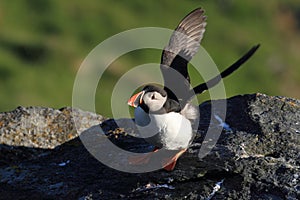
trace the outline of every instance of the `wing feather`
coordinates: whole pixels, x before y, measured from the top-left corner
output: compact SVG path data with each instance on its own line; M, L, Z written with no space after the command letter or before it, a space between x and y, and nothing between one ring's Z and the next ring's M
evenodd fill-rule
M198 8L193 11L186 16L179 24L176 28L171 37L168 44L163 51L161 61L161 70L163 75L164 81L165 90L167 91L169 98L179 101L189 92L190 88L190 80L187 67L189 62L192 58L199 50L200 44L204 34L206 25L206 17L204 14L204 9Z

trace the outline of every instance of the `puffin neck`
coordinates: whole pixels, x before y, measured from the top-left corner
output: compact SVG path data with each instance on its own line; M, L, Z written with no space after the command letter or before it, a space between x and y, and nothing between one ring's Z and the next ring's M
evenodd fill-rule
M139 105L144 111L144 112L149 114L149 107L143 102Z

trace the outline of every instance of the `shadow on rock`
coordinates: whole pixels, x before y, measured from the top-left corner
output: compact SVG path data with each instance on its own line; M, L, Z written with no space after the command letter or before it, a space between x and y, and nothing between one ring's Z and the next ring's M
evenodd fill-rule
M174 171L168 172L161 170L145 173L130 173L122 172L106 166L97 160L92 154L99 151L108 158L119 161L118 155L107 155L106 143L98 142L102 140L107 141L126 151L138 153L150 151L152 147L141 138L136 138L134 129L127 124L133 121L129 119L103 121L100 125L94 126L83 132L80 137L84 138L85 134L94 133L93 137L87 137L88 143L92 148L86 148L86 142L78 137L62 144L53 149L28 148L4 144L0 145L0 187L1 199L23 199L27 198L36 199L115 199L119 198L128 199L209 199L213 198L218 199L300 199L299 167L300 163L300 101L283 97L272 97L260 94L252 95L237 96L227 100L227 109L225 122L220 123L218 110L211 110L210 102L206 102L200 105L201 117L200 125L197 136L189 149L179 160ZM206 128L210 126L222 129L221 135L216 144L205 157L199 159L199 150L205 141ZM225 100L216 100L217 103ZM101 140L93 138L94 136Z

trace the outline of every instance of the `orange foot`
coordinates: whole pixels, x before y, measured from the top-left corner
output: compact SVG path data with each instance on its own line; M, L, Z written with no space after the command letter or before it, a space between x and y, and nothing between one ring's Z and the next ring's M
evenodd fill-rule
M152 153L146 153L143 155L133 156L129 158L128 159L130 164L135 165L142 165L147 164L150 160ZM158 151L159 149L158 147L154 147L153 152L153 153Z
M173 171L175 167L177 160L187 149L183 149L179 151L175 156L171 158L171 160L168 159L165 163L164 161L164 166L163 168L167 171Z

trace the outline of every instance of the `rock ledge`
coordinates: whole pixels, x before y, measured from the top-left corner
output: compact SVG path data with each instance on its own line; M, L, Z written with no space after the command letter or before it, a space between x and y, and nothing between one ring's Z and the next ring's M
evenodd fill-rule
M261 94L253 94L233 97L227 100L227 114L222 133L213 149L203 158L199 159L198 155L199 149L205 142L205 134L210 124L220 129L220 120L216 117L210 117L221 115L216 108L211 112L212 102L208 101L200 105L201 118L198 133L189 151L181 157L174 171L168 172L162 170L146 173L134 174L121 172L107 167L94 158L85 148L75 131L71 113L82 119L82 134L95 131L101 126L108 138L123 149L140 150L148 146L127 133L133 130L125 126L132 120L128 119L121 119L118 124L124 124L124 127L117 127L115 121L111 119L106 120L102 116L69 108L57 110L49 108L33 107L26 108L20 107L13 111L0 114L0 199L130 199L291 199L300 199L300 100L283 97L272 97ZM215 105L221 104L225 100L215 100Z

